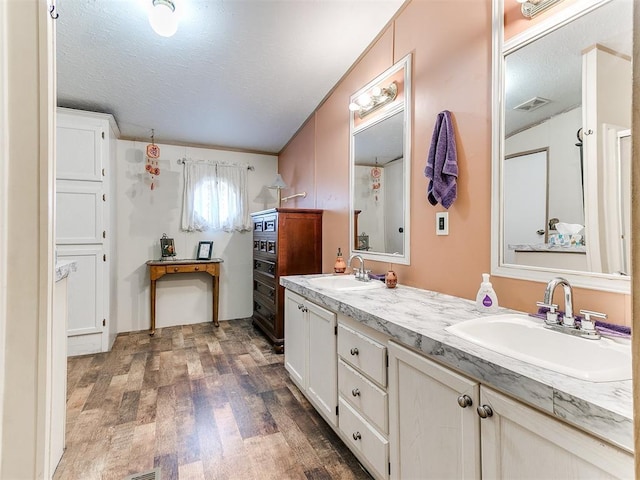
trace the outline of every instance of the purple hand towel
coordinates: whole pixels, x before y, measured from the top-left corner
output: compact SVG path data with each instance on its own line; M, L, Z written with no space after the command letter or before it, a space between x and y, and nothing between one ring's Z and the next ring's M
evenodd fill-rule
M455 136L450 112L446 110L438 114L425 169L425 176L430 179L427 190L428 201L434 206L439 202L447 209L452 205L457 196L457 180L458 172Z

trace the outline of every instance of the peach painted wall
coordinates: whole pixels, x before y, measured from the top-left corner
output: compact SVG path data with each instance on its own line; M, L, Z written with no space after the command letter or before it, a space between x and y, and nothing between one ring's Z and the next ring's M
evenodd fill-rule
M282 190L282 197L304 192L308 193L305 198L297 197L284 203L283 206L290 208L315 208L316 204L315 181L315 116L312 116L289 143L285 151L281 152L278 161L278 171L284 180L291 188Z
M483 272L490 272L491 210L491 51L491 0L415 0L410 2L369 50L343 79L306 125L280 154L279 168L286 181L288 172L296 171L300 187L315 178L315 205L304 205L324 209L323 238L323 271L332 273L337 247L349 252L349 109L349 96L409 53L413 53L412 74L413 99L411 185L411 266L393 265L401 283L474 300ZM435 236L435 213L446 210L439 205L433 208L426 200L427 181L423 173L436 115L444 109L451 110L456 134L459 171L457 200L449 209L449 236ZM491 277L501 305L524 311L535 311L535 302L543 298L544 283ZM630 324L631 310L630 296L575 289L574 307L605 311L615 323ZM377 272L386 272L387 264L367 262L368 267ZM460 11L474 11L473 15L460 16ZM315 126L315 136L310 139L311 125ZM293 164L298 161L303 161L303 169ZM314 168L307 166L311 157Z

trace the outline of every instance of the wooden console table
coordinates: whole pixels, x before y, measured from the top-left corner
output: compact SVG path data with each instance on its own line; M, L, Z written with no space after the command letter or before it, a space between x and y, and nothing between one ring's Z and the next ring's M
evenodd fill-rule
M200 272L207 273L212 276L212 290L213 312L212 319L214 326L219 327L218 316L219 290L220 264L224 261L218 257L210 260L193 260L189 259L175 260L152 260L145 262L149 266L150 280L150 298L151 318L150 335L155 335L155 314L156 292L156 281L160 278L167 274L196 273Z

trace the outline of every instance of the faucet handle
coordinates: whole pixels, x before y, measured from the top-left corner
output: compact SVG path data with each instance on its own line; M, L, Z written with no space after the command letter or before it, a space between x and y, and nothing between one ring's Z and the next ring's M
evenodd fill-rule
M545 322L551 325L560 323L558 319L558 315L557 310L558 306L557 304L541 302L536 302L536 306L546 308L549 310L546 313L546 318Z
M585 315L581 322L581 330L588 332L596 332L595 325L595 321L591 319L591 317L600 318L598 319L606 320L608 316L604 313L587 310L580 310L580 314Z

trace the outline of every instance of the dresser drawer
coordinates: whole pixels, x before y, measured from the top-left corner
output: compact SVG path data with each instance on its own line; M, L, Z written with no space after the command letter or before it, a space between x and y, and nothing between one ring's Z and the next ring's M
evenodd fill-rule
M341 398L339 398L339 429L343 433L350 448L361 453L375 471L377 477L388 478L388 469L389 455L388 440L379 433L347 403Z
M258 293L268 299L271 303L275 303L276 294L276 290L273 285L268 284L259 280L258 278L254 278L253 283L253 287L254 293Z
M270 325L270 326L275 327L275 321L276 317L274 307L273 305L268 305L265 301L254 294L253 304L253 308L254 314L260 317Z
M254 270L263 273L267 275L274 276L276 271L276 266L275 262L273 262L266 260L258 259L254 259Z
M169 265L165 267L167 274L176 273L180 273L203 272L207 272L207 264L203 264L201 265Z
M376 426L383 434L388 434L388 397L387 393L353 369L340 359L338 360L338 386L340 395Z
M386 388L387 382L387 359L386 346L366 336L359 333L344 325L339 324L338 333L338 354L348 363L368 376L380 385Z
M276 230L276 224L277 220L275 215L270 215L272 216L268 216L264 217L263 230L263 231L268 232L275 232Z
M254 232L260 232L264 231L264 222L262 217L258 217L253 219L253 228Z

